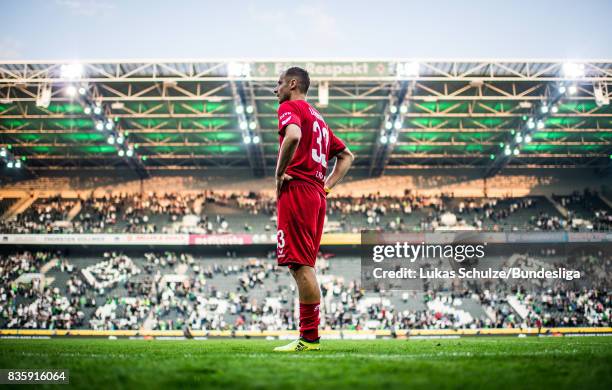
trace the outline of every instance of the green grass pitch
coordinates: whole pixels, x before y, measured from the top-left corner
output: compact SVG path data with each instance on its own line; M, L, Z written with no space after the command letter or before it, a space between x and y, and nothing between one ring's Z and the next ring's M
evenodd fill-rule
M242 339L220 340L169 341L69 339L35 340L0 340L0 368L69 368L71 386L88 389L105 388L121 389L176 388L200 388L317 389L396 388L400 389L466 388L514 389L531 388L577 389L586 388L612 388L612 337L513 338L477 338L412 340L322 341L322 351L297 354L279 354L271 351L274 346L281 345L283 341L247 340Z

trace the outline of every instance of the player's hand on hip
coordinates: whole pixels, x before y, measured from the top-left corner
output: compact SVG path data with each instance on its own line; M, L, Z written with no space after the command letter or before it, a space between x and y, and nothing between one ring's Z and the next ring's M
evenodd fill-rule
M276 187L277 199L280 195L281 189L284 182L289 181L293 179L294 178L287 174L283 174L282 176L278 177L276 177Z

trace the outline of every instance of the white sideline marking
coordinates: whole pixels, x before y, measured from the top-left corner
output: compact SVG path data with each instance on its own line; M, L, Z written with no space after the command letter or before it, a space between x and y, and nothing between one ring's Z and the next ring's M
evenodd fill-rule
M409 360L454 357L527 357L542 356L565 355L574 355L580 351L574 349L569 351L562 351L558 350L550 351L538 351L530 353L518 352L520 353L507 353L503 352L499 353L489 352L476 353L470 352L444 352L424 354L391 354L383 353L379 354L369 353L325 353L325 351L308 353L292 354L283 354L282 356L297 358L327 359L350 358L362 358L378 360ZM270 354L256 353L252 354L245 354L240 356L257 358L270 357Z

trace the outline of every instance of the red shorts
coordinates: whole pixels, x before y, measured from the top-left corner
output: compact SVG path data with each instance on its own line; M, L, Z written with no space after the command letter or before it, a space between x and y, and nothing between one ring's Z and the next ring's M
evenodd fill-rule
M306 265L314 268L321 240L326 211L326 197L312 184L294 179L284 184L277 202L277 256L278 264L282 266L289 266Z

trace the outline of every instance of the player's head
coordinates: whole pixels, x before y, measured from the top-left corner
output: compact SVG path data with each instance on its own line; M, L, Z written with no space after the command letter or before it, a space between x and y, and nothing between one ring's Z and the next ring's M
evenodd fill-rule
M310 80L308 72L302 68L298 67L292 67L281 73L281 74L274 92L278 97L279 103L283 103L284 101L291 100L292 96L306 95L310 85Z

